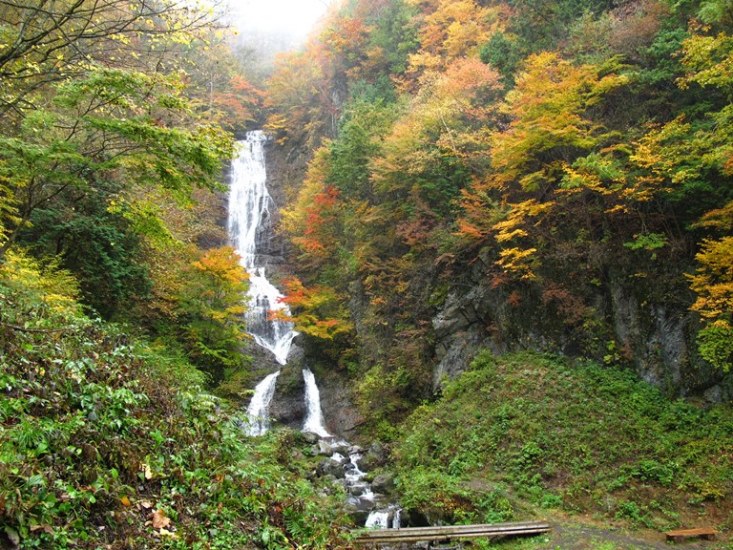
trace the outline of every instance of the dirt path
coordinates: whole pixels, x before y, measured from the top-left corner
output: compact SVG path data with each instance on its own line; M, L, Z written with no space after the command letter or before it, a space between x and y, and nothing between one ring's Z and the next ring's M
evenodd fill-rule
M733 548L729 543L722 540L714 541L707 541L697 540L678 544L666 543L664 534L652 531L629 532L619 528L608 528L568 523L551 522L554 528L550 533L530 539L499 542L495 546L504 550L669 550L673 548L688 550L723 550Z

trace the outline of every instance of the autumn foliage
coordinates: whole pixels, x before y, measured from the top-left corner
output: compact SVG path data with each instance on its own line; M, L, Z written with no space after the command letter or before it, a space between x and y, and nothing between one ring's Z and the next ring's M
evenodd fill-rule
M512 312L534 307L554 317L583 354L634 359L604 312L617 279L643 303L662 303L700 316L699 354L709 363L729 370L731 358L730 247L733 153L730 64L733 41L726 2L670 2L655 0L633 3L551 1L385 0L378 2L353 1L333 12L302 53L294 54L274 72L269 93L271 127L282 138L310 144L312 155L306 178L284 210L282 228L297 250L302 310L316 312L317 294L351 295L351 311L340 310L339 319L360 318L359 338L364 364L376 362L420 376L396 350L400 334L415 330L430 341L429 320L451 289L458 294L480 271ZM485 329L497 339L501 329L492 324Z

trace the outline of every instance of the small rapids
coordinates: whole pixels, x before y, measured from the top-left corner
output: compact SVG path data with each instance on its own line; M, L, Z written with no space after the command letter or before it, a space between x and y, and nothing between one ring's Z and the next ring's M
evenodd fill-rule
M322 473L334 475L334 477L341 478L341 482L348 496L348 503L355 511L363 514L366 518L365 527L374 528L402 528L401 509L397 504L387 502L385 496L375 492L371 483L366 480L368 474L361 469L360 462L363 456L363 451L360 447L351 445L348 441L331 439L320 439L318 446L321 454L330 455L329 461L333 463L333 467L325 467L321 464Z

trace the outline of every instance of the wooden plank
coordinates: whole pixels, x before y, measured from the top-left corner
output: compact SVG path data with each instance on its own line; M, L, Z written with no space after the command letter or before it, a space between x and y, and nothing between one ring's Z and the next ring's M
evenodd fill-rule
M709 527L703 527L705 528L684 529L669 531L665 533L667 540L672 541L676 541L678 542L690 538L703 538L709 540L714 539L718 532Z
M404 534L400 537L371 539L363 538L357 538L354 543L362 545L393 544L407 542L423 542L427 541L436 542L444 542L468 539L504 537L509 536L536 535L550 531L548 530L520 530L522 531L497 533L479 533L455 535L449 535L434 537L427 537L423 535L412 535Z
M378 540L392 540L401 539L409 536L421 540L428 540L448 538L468 538L484 536L507 536L519 534L538 534L549 531L549 528L531 528L529 529L522 529L498 531L487 530L452 533L439 532L429 533L411 533L402 531L387 535L382 535L378 537L368 537L360 536L359 540L369 540L373 541Z
M465 525L451 526L438 526L415 528L386 529L367 531L360 534L355 541L358 544L371 544L428 541L442 541L486 537L496 537L540 534L550 530L551 526L545 522L512 522L514 523Z
M414 527L395 529L378 529L365 531L365 533L374 533L389 532L397 530L403 531L416 532L457 529L458 530L466 529L468 530L482 528L500 529L505 528L549 526L549 523L538 521L530 521L526 522L511 522L491 524L471 524L463 525L441 526Z
M394 529L392 533L382 532L375 534L364 534L359 536L360 539L369 540L374 540L399 539L406 536L419 537L423 538L419 540L430 540L434 538L440 538L451 537L455 538L477 536L492 536L537 533L546 532L550 530L550 526L542 527L538 527L494 529L452 530L439 530L419 532L412 532L408 529Z

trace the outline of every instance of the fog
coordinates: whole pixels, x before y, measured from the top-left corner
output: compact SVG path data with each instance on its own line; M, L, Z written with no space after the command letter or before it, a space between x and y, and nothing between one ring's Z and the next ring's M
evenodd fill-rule
M309 33L335 0L230 0L230 7L228 17L233 25L239 32L239 45L255 51L260 62L267 64L277 52L295 49L303 43Z

